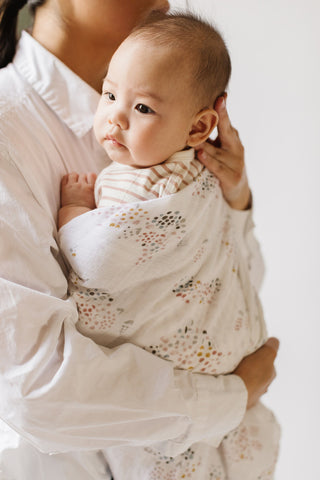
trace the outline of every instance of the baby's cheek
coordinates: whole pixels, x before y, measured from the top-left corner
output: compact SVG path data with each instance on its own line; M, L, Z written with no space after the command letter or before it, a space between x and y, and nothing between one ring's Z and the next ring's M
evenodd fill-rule
M96 115L94 119L93 128L94 134L99 143L100 143L99 132L99 119L97 115Z
M107 120L106 116L102 111L98 109L94 118L93 127L94 132L96 137L99 142L100 144L103 138L104 138L107 127Z

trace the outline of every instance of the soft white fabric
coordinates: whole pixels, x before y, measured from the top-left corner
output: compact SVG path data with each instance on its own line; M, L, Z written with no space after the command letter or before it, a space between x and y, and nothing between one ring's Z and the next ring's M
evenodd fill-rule
M122 204L99 208L78 217L64 226L59 233L60 245L73 271L70 288L79 310L78 329L103 346L117 346L127 341L139 345L165 359L174 363L175 367L213 375L231 373L242 359L260 347L266 340L266 328L257 292L251 281L246 260L242 257L232 219L232 211L224 199L217 178L194 159L194 149L177 153L167 162L186 163L186 158L199 164L200 173L184 188L176 193L148 201ZM175 174L166 179L169 183Z
M1 202L0 301L0 416L11 428L0 436L1 448L0 460L2 480L38 480L51 477L82 480L109 477L98 450L117 444L151 444L166 441L167 453L183 451L209 428L213 435L216 424L219 432L222 423L230 428L240 423L245 411L247 394L241 379L235 375L214 377L173 370L171 364L133 345L126 345L112 349L103 348L78 332L75 326L78 318L75 303L67 298L67 282L63 272L64 266L57 244L56 215L59 205L60 179L66 172L100 171L109 162L95 140L91 127L93 115L100 96L25 33L13 64L0 71L0 196ZM260 264L258 247L254 239L251 212L232 212L237 220L243 250L253 266ZM221 403L225 405L224 420L220 419ZM56 453L50 459L38 451ZM67 470L68 463L72 469L72 477ZM31 455L26 455L26 441Z
M258 349L266 341L266 328L257 292L251 281L247 263L239 249L231 210L224 199L217 179L194 158L194 149L177 153L160 166L168 168L167 174L155 177L152 191L143 188L144 182L148 186L155 167L138 170L139 181L131 182L136 177L134 171L128 178L127 166L107 167L98 181L98 208L69 222L60 231L60 244L73 270L70 277L70 291L78 306L79 314L78 329L101 345L110 347L117 346L129 341L173 363L176 368L214 375L231 373L243 357ZM173 459L165 457L152 448L114 447L106 450L106 455L115 478L124 478L129 470L131 480L175 479L186 478L210 478L218 467L228 480L251 479L256 480L268 472L268 478L272 479L279 439L279 428L272 413L260 404L246 415L237 429L221 443L223 431L228 434L224 424L224 405L221 404L221 432L216 424L212 437L209 425L203 442L192 445L192 459L187 451ZM115 182L121 197L135 198L136 193L149 197L149 201L122 204L109 187L109 178ZM194 173L181 190L179 165L187 169L192 163ZM167 185L176 185L176 192L167 193ZM154 199L154 191L158 192L159 198Z

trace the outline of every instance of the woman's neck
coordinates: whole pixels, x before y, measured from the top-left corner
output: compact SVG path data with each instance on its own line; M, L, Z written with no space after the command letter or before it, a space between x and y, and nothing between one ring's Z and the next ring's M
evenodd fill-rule
M32 31L32 35L36 40L65 64L87 83L100 93L102 87L102 83L105 76L108 64L116 46L109 48L105 45L98 45L90 41L84 30L82 33L78 27L73 29L71 25L66 26L59 22L51 12L42 11L42 6L37 12Z

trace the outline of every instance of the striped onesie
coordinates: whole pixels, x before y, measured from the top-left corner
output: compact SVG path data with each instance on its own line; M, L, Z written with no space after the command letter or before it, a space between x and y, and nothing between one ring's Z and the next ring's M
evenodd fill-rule
M154 199L175 193L191 183L199 174L204 168L202 164L194 158L194 150L190 149L175 153L167 160L161 164L146 168L138 168L124 165L114 162L100 173L97 179L95 189L95 199L97 207L105 207L120 203L125 203L136 202Z

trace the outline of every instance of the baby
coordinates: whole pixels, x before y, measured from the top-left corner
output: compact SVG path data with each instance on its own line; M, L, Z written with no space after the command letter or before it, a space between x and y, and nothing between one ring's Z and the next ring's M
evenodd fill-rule
M62 206L59 212L60 244L71 267L70 292L77 303L79 312L78 330L101 345L112 347L128 342L134 343L174 363L175 367L205 374L220 375L231 373L243 358L260 347L266 341L266 328L248 260L258 249L252 238L248 249L243 237L250 238L252 225L247 219L243 228L238 216L246 213L233 211L224 200L218 181L195 157L194 148L204 142L218 123L218 116L213 107L217 97L226 90L231 70L230 58L221 36L211 25L191 15L170 14L137 28L120 46L110 62L94 124L97 139L113 162L97 176L71 174L63 177L61 193ZM175 458L162 456L152 449L137 446L109 448L105 454L115 478L145 479L150 480L188 478L195 479L264 480L273 478L279 439L279 427L272 413L260 403L246 412L241 424L223 439L209 437Z

